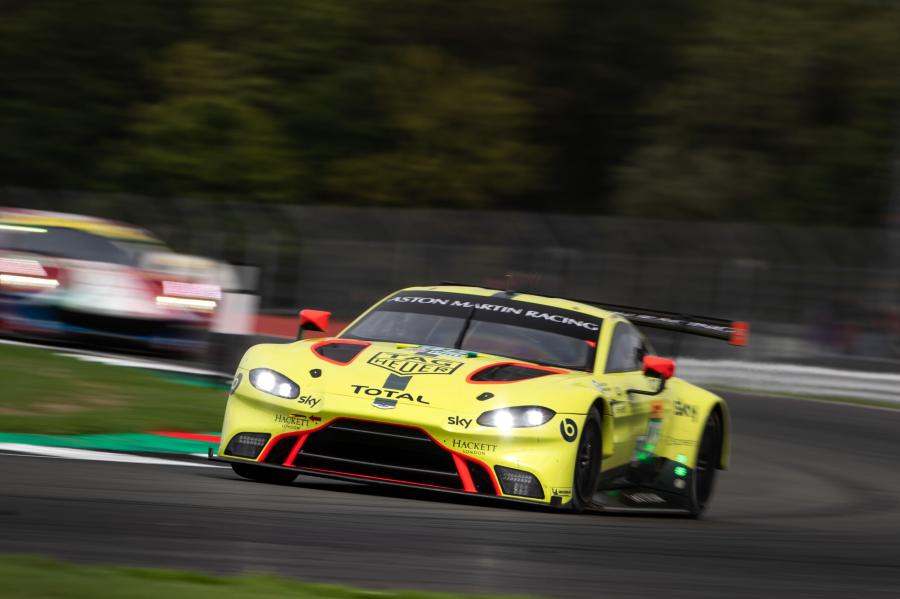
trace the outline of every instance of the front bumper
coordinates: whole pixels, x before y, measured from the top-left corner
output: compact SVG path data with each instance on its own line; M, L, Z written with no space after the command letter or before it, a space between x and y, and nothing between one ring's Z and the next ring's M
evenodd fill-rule
M401 489L420 488L428 492L435 492L442 495L450 495L471 498L479 501L496 502L503 504L517 504L526 505L539 509L557 509L565 507L560 503L555 501L549 504L509 496L479 495L457 490L441 488L421 487L404 482L397 482L386 480L367 479L363 477L332 472L326 472L273 465L265 465L264 467L279 470L286 470L309 476L349 482L373 484ZM225 464L245 464L249 462L244 459L225 457L214 454L211 448L208 455L208 461Z
M82 312L62 309L48 304L7 302L2 313L5 327L12 332L48 338L78 338L112 344L126 344L161 350L181 351L202 349L205 345L202 328L189 321L173 319L165 320L130 317L112 314Z
M570 501L576 440L566 440L560 433L561 414L543 426L532 429L517 429L505 435L492 428L472 426L465 430L447 423L452 412L429 407L403 406L387 412L355 397L323 394L314 407L274 398L262 397L242 383L240 389L229 398L218 458L239 463L251 463L266 467L291 469L300 473L417 487L489 497L505 498L562 506ZM260 451L251 457L229 446L244 432L267 435Z

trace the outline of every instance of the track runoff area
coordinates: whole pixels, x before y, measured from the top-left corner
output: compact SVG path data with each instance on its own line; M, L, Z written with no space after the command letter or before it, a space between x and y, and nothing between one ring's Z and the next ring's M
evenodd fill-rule
M733 415L733 464L721 474L710 511L699 521L660 515L587 514L578 516L404 489L386 488L303 477L285 488L238 479L229 468L207 462L203 456L216 441L214 432L183 439L160 431L131 436L101 435L56 440L62 447L21 437L0 437L0 552L48 555L75 561L166 567L224 573L271 573L317 582L331 582L375 589L402 588L468 593L565 597L897 597L900 589L900 483L895 464L900 451L900 411L725 392Z

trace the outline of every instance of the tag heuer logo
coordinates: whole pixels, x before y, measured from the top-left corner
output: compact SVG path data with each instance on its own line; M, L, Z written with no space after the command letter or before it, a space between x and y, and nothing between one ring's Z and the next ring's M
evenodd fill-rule
M386 352L379 352L367 361L371 364L383 368L399 375L407 376L429 374L453 374L463 363L436 357Z

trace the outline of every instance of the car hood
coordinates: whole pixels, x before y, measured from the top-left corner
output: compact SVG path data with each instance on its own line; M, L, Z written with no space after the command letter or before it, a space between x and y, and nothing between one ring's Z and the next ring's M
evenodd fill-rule
M459 411L473 409L481 410L512 405L545 405L559 411L565 411L553 399L562 396L561 386L577 386L593 394L590 373L541 366L501 356L426 346L380 342L366 343L351 361L344 363L327 359L327 345L346 342L339 339L301 341L290 344L257 346L248 351L241 363L243 369L266 367L279 371L299 384L303 393L351 396L392 400L424 408ZM506 382L473 381L472 376L486 368L511 363L520 366L530 366L539 370L536 377Z

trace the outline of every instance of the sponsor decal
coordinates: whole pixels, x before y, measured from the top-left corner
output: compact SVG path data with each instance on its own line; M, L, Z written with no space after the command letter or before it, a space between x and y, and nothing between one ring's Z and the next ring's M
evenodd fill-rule
M609 392L609 386L605 383L599 382L593 379L591 382L594 388L599 392L604 394Z
M436 357L464 358L469 357L471 352L462 350L424 345L419 347L415 353L421 355Z
M305 395L307 396L302 396L297 399L297 403L308 406L312 408L316 407L322 400L321 398L316 398L310 395Z
M456 371L463 363L447 359L411 354L388 352L379 352L368 360L369 364L388 370L398 375L404 376L434 374L443 375L449 375Z
M395 374L389 374L383 386L384 388L402 391L406 389L412 377L410 376L399 376Z
M282 426L282 428L296 430L316 425L323 420L319 417L304 414L292 413L290 414L276 414L274 417L274 421Z
M578 428L576 422L569 418L567 418L560 422L560 431L563 438L568 442L572 442L578 437Z
M485 303L454 299L416 296L398 296L387 301L394 303L410 303L438 305L517 315L529 318L539 319L586 329L590 331L599 331L599 323L574 318L554 313L489 303Z
M403 392L391 389L385 389L363 385L351 385L354 394L388 399L401 400L424 404L430 404L420 395L414 395L407 392Z
M495 452L497 448L496 444L482 442L453 439L451 444L452 448L456 449L463 453L470 455L484 455Z
M570 497L572 493L572 488L558 488L554 487L552 490L552 496L559 497Z
M230 388L229 395L232 395L236 391L240 384L242 379L242 373L237 373L234 377Z
M634 503L641 504L661 504L666 502L663 498L656 494L651 492L625 492L622 497Z
M448 425L453 426L459 426L466 429L470 426L474 419L469 418L465 418L458 416L450 416L447 420Z
M665 444L672 446L683 446L692 447L696 446L696 440L686 439L680 439L669 436L666 436L664 440Z
M372 405L377 408L384 409L391 409L395 408L397 404L397 400L393 399L381 398L375 398Z
M679 400L674 400L675 416L689 417L696 422L698 414L698 411L696 406L682 402Z

